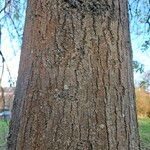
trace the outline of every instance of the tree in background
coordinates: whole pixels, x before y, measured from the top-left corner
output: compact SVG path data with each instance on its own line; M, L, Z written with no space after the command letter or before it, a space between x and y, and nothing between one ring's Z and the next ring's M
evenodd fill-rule
M26 20L23 41L20 63L19 74L16 89L8 140L8 150L30 150L34 149L43 150L60 150L72 149L105 150L109 149L128 150L139 150L139 139L136 114L133 82L132 59L129 31L127 0L118 1L116 0L111 1L107 0L103 1L91 0L45 0L41 1L29 0L28 2Z
M149 117L150 119L150 93L146 92L145 89L140 87L141 88L136 88L136 97L137 109L137 113L138 117Z
M144 73L143 78L140 82L139 85L141 89L142 87L145 91L149 91L150 89L149 90L150 86L150 71L148 71Z
M143 76L142 80L139 82L139 86L136 89L136 97L137 109L137 113L139 117L150 117L150 71L148 71L144 73Z

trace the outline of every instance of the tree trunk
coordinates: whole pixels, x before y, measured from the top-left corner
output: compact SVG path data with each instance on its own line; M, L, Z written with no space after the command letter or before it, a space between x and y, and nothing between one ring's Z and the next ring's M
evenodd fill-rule
M139 150L139 140L136 113L132 68L132 57L127 10L127 0L59 0L28 0L27 14L20 63L19 74L16 89L8 140L8 150Z

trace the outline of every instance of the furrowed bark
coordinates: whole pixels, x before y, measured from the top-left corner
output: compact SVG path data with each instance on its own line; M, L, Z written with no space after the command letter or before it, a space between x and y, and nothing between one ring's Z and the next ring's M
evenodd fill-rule
M28 3L25 30L21 55L19 73L13 109L8 140L8 150L101 150L139 150L139 140L136 113L132 68L132 57L127 10L127 0L104 0L100 1L96 0L63 0L29 0Z

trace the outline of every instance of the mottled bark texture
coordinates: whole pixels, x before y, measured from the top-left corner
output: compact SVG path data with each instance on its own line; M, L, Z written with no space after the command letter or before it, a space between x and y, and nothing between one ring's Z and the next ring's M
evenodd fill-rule
M13 109L8 140L8 150L139 150L139 140L136 115L132 69L132 59L127 10L127 0L35 0L28 0L27 14L21 56L19 72Z

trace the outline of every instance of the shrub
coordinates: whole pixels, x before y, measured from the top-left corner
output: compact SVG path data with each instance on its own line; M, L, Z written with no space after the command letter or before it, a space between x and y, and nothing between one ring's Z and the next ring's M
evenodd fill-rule
M135 90L136 94L136 99L137 111L138 117L150 117L150 93L146 92L143 88L139 88Z

